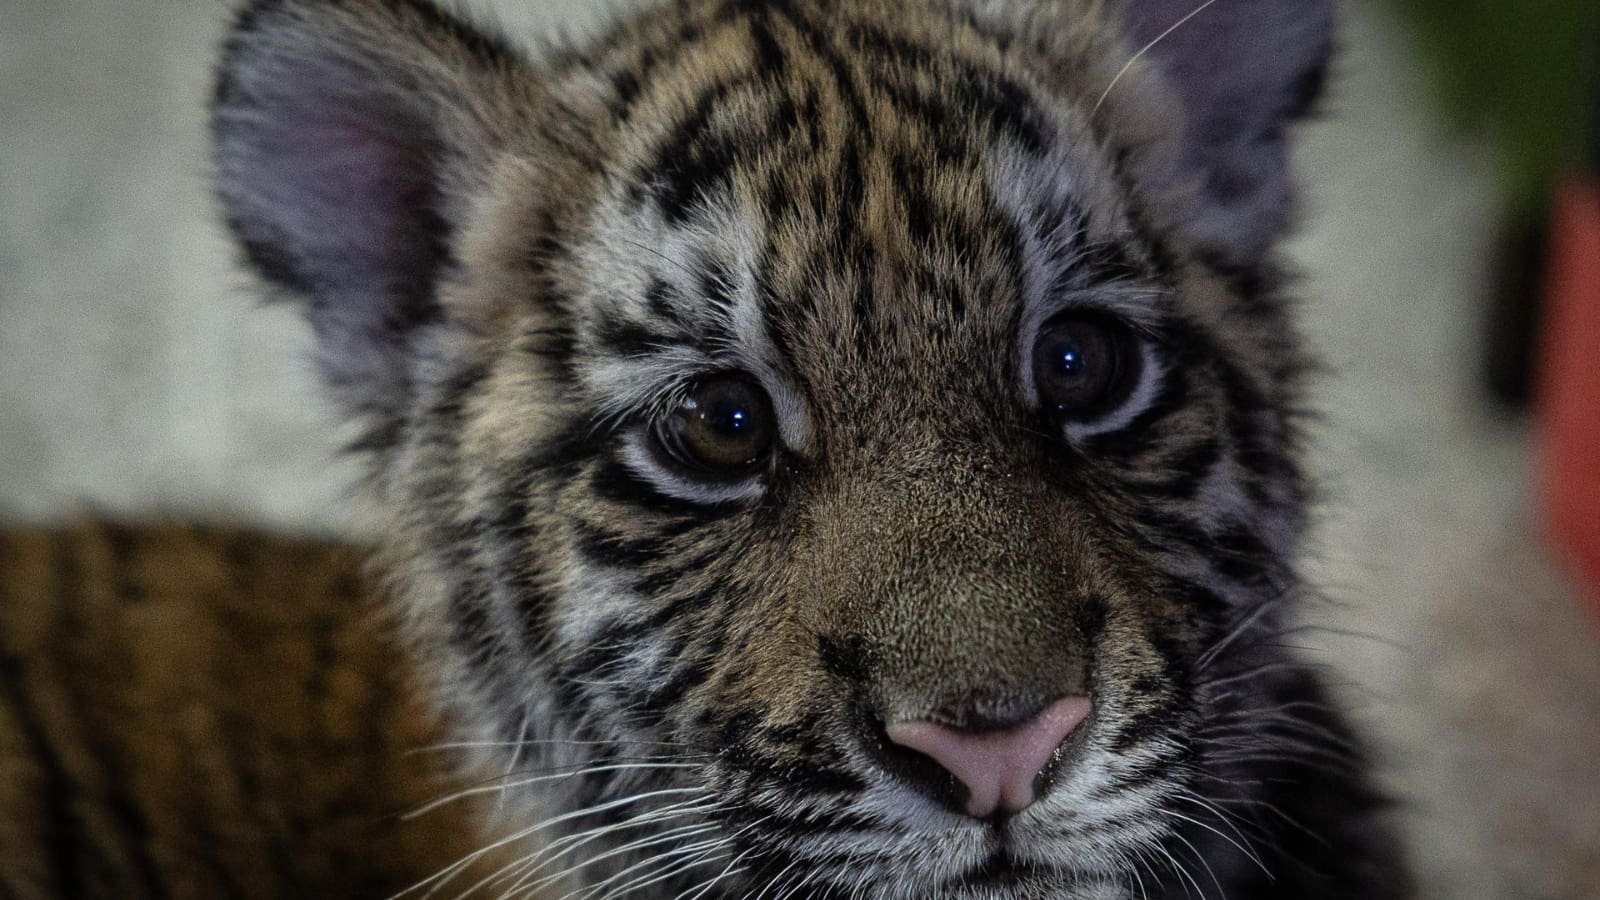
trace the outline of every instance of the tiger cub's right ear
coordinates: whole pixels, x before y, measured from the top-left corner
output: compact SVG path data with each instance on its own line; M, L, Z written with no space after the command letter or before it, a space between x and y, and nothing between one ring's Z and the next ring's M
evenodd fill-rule
M224 46L212 112L215 176L230 227L253 267L272 285L307 302L324 374L349 412L387 417L403 411L408 383L408 331L444 315L437 296L440 277L448 268L468 197L500 151L529 127L537 83L522 58L506 44L422 0L255 0L241 12Z

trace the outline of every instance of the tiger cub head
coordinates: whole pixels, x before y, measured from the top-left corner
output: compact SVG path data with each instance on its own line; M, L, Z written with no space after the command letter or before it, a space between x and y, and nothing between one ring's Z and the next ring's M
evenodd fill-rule
M1276 291L1270 251L1290 216L1285 129L1313 101L1329 47L1330 10L1314 0L678 0L623 20L590 44L530 59L502 37L421 0L256 0L240 16L225 48L214 104L215 167L228 222L255 270L306 306L331 394L355 422L387 520L385 560L443 707L504 770L510 833L546 839L489 889L590 888L593 896L987 898L1128 896L1162 881L1178 839L1218 860L1228 847L1188 826L1249 791L1249 718L1286 662L1274 641L1303 504L1293 424L1301 353Z

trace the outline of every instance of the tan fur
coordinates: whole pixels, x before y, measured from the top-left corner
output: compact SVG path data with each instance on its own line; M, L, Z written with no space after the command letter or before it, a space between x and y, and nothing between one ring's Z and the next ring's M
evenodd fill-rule
M385 897L451 863L482 840L483 809L467 801L409 820L400 816L464 780L432 746L444 739L438 720L418 703L410 672L368 588L359 553L343 546L222 529L88 524L68 528L0 532L0 897L48 898Z

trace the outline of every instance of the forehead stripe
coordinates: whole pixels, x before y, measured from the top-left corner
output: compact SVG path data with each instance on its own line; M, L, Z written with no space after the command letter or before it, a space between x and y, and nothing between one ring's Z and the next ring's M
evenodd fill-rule
M718 105L736 88L750 85L754 79L746 77L720 82L706 88L692 109L661 142L652 157L636 174L637 183L655 185L654 196L668 225L680 225L688 220L694 203L715 188L728 185L734 160L742 152L743 136L729 133L726 128L717 128L712 117Z
M874 25L858 24L851 27L852 40L873 58L882 57L894 64L879 66L877 74L884 76L874 84L902 111L934 129L958 117L953 112L969 112L986 120L995 132L1015 140L1030 154L1044 153L1048 145L1047 136L1050 129L1044 114L1023 85L992 68L944 50L937 52ZM933 93L914 92L918 87L903 76L910 73L937 75Z

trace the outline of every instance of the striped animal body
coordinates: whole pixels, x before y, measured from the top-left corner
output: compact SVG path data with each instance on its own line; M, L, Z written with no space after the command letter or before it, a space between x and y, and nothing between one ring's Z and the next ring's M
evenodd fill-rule
M232 232L264 281L306 307L330 392L361 431L372 491L386 516L379 565L434 702L451 714L464 765L503 771L478 845L510 853L483 881L448 867L423 887L486 896L1015 900L1404 898L1410 892L1356 738L1282 638L1299 591L1292 562L1305 510L1296 415L1304 361L1271 251L1291 215L1286 130L1315 101L1330 42L1330 8L1315 0L675 0L624 19L590 44L532 62L509 41L423 0L256 0L238 17L221 62L213 119L217 181Z
M453 787L462 776L440 753L413 752L445 741L441 727L419 698L410 667L396 666L397 647L362 573L361 555L349 548L238 531L171 526L85 526L0 531L0 897L33 900L49 898L172 898L384 897L397 892L475 848L477 830L466 804L410 820L403 815Z

